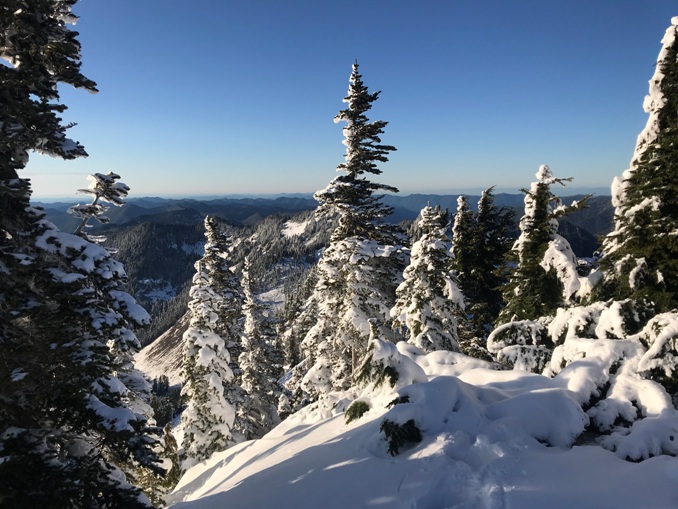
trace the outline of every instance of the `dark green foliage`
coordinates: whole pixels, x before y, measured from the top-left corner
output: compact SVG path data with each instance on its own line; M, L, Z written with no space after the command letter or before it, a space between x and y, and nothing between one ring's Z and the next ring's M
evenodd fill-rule
M399 396L390 402L388 403L387 408L392 408L397 405L402 404L409 403L410 399L408 395L402 395L404 396Z
M0 66L0 146L0 181L17 177L16 171L24 168L28 158L28 151L37 150L65 159L71 159L87 154L79 143L66 143L65 134L69 126L62 125L59 115L68 108L59 102L58 83L64 83L96 93L96 84L80 73L80 45L77 39L77 33L67 29L63 20L63 16L74 16L69 12L76 0L49 1L45 0L5 0L0 8L0 34L5 58L21 65L4 65Z
M109 476L115 471L115 467L100 454L92 450L83 456L66 453L69 443L58 435L48 434L37 436L25 432L3 440L1 453L8 458L0 467L0 507L11 509L22 509L47 508L63 509L80 508L84 509L107 508L146 508L150 506L140 498L140 490L116 481L112 481Z
M372 383L377 387L382 386L387 380L391 387L395 387L399 377L398 371L393 367L381 362L373 362L372 347L369 348L368 353L359 369L356 377L356 381L363 384Z
M154 416L157 426L162 427L171 422L174 417L178 415L183 406L181 399L181 386L170 386L168 376L162 375L153 381L152 391L152 395L150 404L154 412Z
M452 245L452 249L453 257L451 263L451 267L455 272L460 287L466 298L466 292L469 291L472 295L476 276L475 263L478 257L477 248L475 240L477 227L473 213L470 209L465 196L458 197L458 206L454 219Z
M570 304L571 295L566 300L563 294L564 286L559 274L552 265L547 268L541 265L550 242L555 239L558 226L558 219L586 205L586 198L569 206L563 206L561 200L550 190L553 184L565 185L570 179L562 179L554 177L547 165L542 165L536 175L538 180L532 184L531 189L524 189L525 197L525 213L520 221L521 234L508 259L515 267L509 277L509 282L502 288L505 304L496 323L505 323L515 320L533 320L543 316L553 315L559 307Z
M513 368L540 373L548 364L551 358L554 345L549 335L547 326L542 320L536 321L525 320L523 321L513 321L500 326L493 331L488 338L488 349L497 356L497 360Z
M65 138L69 125L63 125L59 115L67 109L59 100L58 85L65 84L95 92L96 84L80 74L80 48L76 32L69 31L65 22L77 19L69 12L76 0L7 0L0 5L0 41L9 65L0 65L0 347L2 354L0 373L0 504L7 507L43 507L86 508L147 506L138 489L123 480L119 468L131 461L160 472L151 448L155 441L143 415L133 414L116 385L121 377L133 374L124 366L116 364L137 342L125 323L134 304L119 292L123 268L103 249L75 236L60 233L49 224L40 222L42 214L30 207L30 182L18 176L33 151L65 159L87 156L81 144Z
M385 436L388 443L388 453L395 457L402 448L422 441L422 435L420 430L416 425L414 420L410 420L403 424L399 424L385 418L381 423L380 430Z
M343 121L347 123L345 129L346 161L340 164L337 169L346 173L335 178L325 190L317 192L315 196L319 203L319 211L339 216L339 223L333 232L332 239L339 240L354 237L376 240L385 244L396 244L395 238L396 230L390 225L384 224L384 218L392 212L392 208L383 204L375 192L380 191L398 192L397 188L369 180L364 174L380 175L382 171L378 168L377 163L387 162L389 152L396 151L395 147L381 143L381 135L388 122L382 121L369 121L366 114L372 107L372 103L377 100L380 92L370 93L364 84L356 62L353 66L348 94L344 101L348 104L348 108L340 111L336 117L335 122Z
M364 414L370 410L369 404L364 401L357 400L352 403L348 408L345 414L345 419L346 425L353 421L361 418Z
M462 284L461 288L467 300L467 312L470 317L467 328L472 338L486 338L503 307L502 288L508 280L508 266L506 257L514 241L512 234L514 215L511 209L495 206L493 188L489 188L483 192L479 202L473 241L475 255L471 261L471 270L472 282L467 283L468 289ZM464 341L464 346L482 357L486 354L474 346L472 341Z
M643 300L654 303L656 312L663 312L678 308L678 238L675 234L678 229L678 38L673 38L671 44L663 48L657 63L656 72L650 83L653 100L648 102L650 117L646 128L639 137L630 169L623 173L623 182L618 182L613 197L615 205L615 229L605 239L601 266L605 271L605 279L599 290L599 296L605 298ZM669 30L676 31L678 27L672 26Z
M483 192L478 204L478 211L475 215L470 209L464 196L459 197L453 232L453 257L451 266L458 281L458 285L464 296L466 308L459 318L459 349L468 355L485 359L490 357L483 343L503 306L501 287L508 281L507 254L514 240L511 235L514 221L512 209L494 206L493 187Z

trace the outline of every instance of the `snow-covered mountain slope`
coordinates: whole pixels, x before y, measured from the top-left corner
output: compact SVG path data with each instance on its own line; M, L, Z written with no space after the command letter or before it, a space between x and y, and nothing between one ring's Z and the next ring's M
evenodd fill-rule
M169 379L171 385L182 383L181 375L181 371L183 359L182 338L184 333L188 327L190 319L189 313L187 311L178 322L164 333L152 343L144 348L136 354L135 359L136 367L140 370L150 379L154 379L162 375L166 375Z
M295 413L261 440L242 443L187 471L171 497L171 508L212 509L231 507L240 509L319 508L327 509L394 508L527 509L678 508L678 457L660 455L638 463L630 462L592 442L584 443L582 432L589 419L580 406L584 371L573 370L551 378L520 371L494 371L489 364L444 351L422 356L403 343L383 347L392 360L397 360L399 376L397 390L371 386L359 392L338 394ZM383 431L391 423L403 425L412 420L421 434L421 440L406 442L395 456L388 454L389 444ZM347 424L344 411L354 399L365 402L370 409L362 417ZM400 403L388 405L398 396Z

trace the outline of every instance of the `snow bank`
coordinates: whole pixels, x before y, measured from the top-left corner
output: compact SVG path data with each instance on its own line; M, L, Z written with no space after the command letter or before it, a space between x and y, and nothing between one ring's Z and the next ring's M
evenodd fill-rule
M514 507L528 509L585 507L646 508L674 508L678 495L678 459L666 455L638 463L628 462L598 446L572 446L591 418L582 410L581 399L593 390L582 381L588 372L582 364L562 371L553 378L520 371L495 371L492 364L445 352L424 355L414 347L404 343L379 348L378 357L404 365L406 374L418 372L407 360L424 369L429 380L400 387L394 392L367 387L358 392L337 394L323 412L315 405L295 413L261 440L242 443L187 471L171 497L172 508L216 509L227 506L242 509L276 509L280 507L341 509L375 507L437 509L445 507L499 509ZM421 442L408 444L395 456L391 456L381 426L386 419L399 424L412 420L421 431ZM643 421L643 428L633 432L649 441L659 435L671 435L673 421L660 415ZM370 404L368 413L346 425L341 405L334 404L343 398L359 399ZM611 434L609 440L631 457L639 440L624 445L623 437ZM456 368L459 377L444 373Z

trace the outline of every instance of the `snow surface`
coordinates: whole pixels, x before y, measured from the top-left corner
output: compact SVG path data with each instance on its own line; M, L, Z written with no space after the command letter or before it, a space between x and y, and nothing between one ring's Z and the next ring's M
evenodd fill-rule
M151 380L158 378L162 375L166 375L171 385L182 384L183 380L181 373L183 361L183 332L188 328L188 324L190 320L190 313L187 312L173 327L164 333L158 338L138 352L135 356L135 366L147 376Z
M282 231L282 235L289 238L302 235L313 218L310 218L302 222L289 221L284 224Z
M580 406L590 395L593 385L585 383L590 373L585 362L574 362L553 378L520 371L496 371L492 364L449 352L435 352L426 355L408 343L376 345L377 356L397 365L401 376L395 389L369 386L361 391L330 394L327 400L306 407L290 417L260 440L241 443L188 470L169 499L171 508L215 509L225 507L260 509L287 507L323 509L390 508L439 509L443 508L524 509L674 508L678 506L678 458L662 455L634 464L594 443L572 445L590 419ZM401 424L413 419L422 433L421 443L405 445L397 456L391 456L380 426L384 418ZM355 398L367 403L371 409L360 418L346 425L343 412ZM397 395L403 403L387 408ZM651 418L635 423L653 426Z

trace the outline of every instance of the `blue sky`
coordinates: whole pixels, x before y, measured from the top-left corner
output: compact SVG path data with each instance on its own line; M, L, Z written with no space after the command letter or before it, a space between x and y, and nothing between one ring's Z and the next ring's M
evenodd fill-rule
M115 171L132 189L131 196L245 194L312 192L326 186L343 160L342 125L332 123L347 90L351 64L357 58L365 82L371 91L382 90L369 118L389 121L382 140L399 148L382 167L380 181L400 188L402 195L417 192L462 192L494 186L511 192L529 186L540 164L549 164L558 177L574 177L572 188L606 188L629 164L636 138L648 119L642 107L663 34L678 11L674 0L340 0L196 0L192 2L173 0L81 0L73 9L81 18L76 26L83 49L83 72L99 84L99 95L63 87L64 120L78 123L69 134L87 147L90 158L65 162L34 154L24 175L32 179L35 197L73 195L89 173Z

